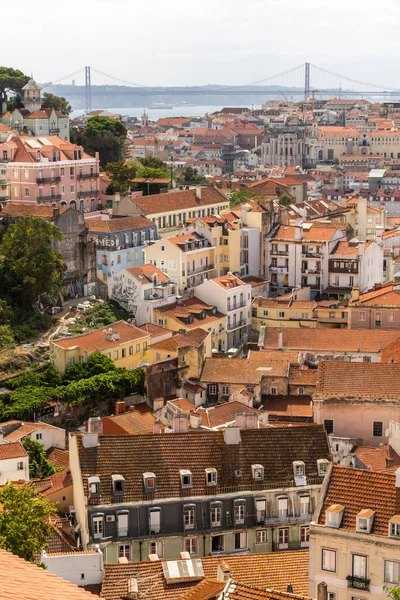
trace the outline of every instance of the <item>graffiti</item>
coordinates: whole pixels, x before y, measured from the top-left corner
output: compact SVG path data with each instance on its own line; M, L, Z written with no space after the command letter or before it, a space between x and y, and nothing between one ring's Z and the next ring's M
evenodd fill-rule
M131 285L126 285L124 275L125 274L122 273L114 275L113 280L111 294L111 298L118 302L124 309L135 316L137 311L137 307L136 300L139 294L138 286L134 283Z

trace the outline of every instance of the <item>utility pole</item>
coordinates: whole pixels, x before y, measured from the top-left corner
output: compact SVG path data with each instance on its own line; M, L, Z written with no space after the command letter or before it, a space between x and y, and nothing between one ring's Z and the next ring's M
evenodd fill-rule
M91 70L90 66L85 66L85 90L86 110L87 115L91 110Z
M305 80L304 95L304 99L307 100L310 94L310 63L306 61L305 66Z

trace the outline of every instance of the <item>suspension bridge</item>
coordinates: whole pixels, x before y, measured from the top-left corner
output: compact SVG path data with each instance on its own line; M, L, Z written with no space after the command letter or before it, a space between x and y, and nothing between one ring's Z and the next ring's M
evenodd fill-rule
M290 100L308 99L310 96L321 99L328 97L343 98L355 98L372 97L378 99L394 99L400 97L400 88L362 81L338 74L308 62L282 72L242 85L164 86L149 86L126 80L103 72L93 67L87 66L44 85L44 90L66 96L70 102L84 103L87 113L92 109L92 102L100 106L115 106L115 99L122 99L125 105L129 98L136 98L141 106L143 99L171 99L177 96L193 97L198 96L209 97L222 96L233 97L237 100L262 96L265 100L269 97L278 97Z

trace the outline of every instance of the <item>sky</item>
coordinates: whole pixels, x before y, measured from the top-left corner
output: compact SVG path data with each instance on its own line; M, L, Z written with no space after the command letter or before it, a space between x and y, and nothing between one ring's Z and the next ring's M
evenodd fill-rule
M350 86L345 77L400 89L400 72L398 68L400 3L395 0L381 0L378 4L369 0L340 0L330 3L319 0L196 0L191 0L70 0L66 2L43 0L38 4L28 0L13 0L2 5L2 38L0 64L20 69L41 82L55 81L87 65L127 81L145 85L191 85L212 83L242 85L269 77L308 61L343 76L342 87ZM303 73L299 70L284 80L285 85L302 85ZM313 72L312 87L317 87L324 83L324 76ZM112 83L102 76L92 72L92 84ZM75 76L76 83L83 83L83 74Z

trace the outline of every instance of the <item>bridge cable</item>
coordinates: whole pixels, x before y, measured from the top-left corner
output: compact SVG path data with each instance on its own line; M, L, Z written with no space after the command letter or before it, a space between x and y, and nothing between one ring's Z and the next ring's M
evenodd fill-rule
M291 73L295 71L300 69L304 69L304 64L297 66L280 73L260 80L245 84L245 85L239 87L245 87L255 85L278 78Z
M347 81L361 85L365 85L369 87L372 87L380 91L394 91L399 92L400 90L398 88L394 88L387 86L384 90L384 86L379 86L375 84L372 84L347 77L330 71L313 64L311 64L312 67L320 71Z
M75 71L74 72L60 78L52 82L52 84L56 84L67 79L71 78L76 75L82 72L82 74L84 69L81 66L81 68Z
M113 76L110 75L92 67L91 66L91 70L96 73L119 82L122 83L128 84L132 86L139 87L147 87L140 84L132 82Z

